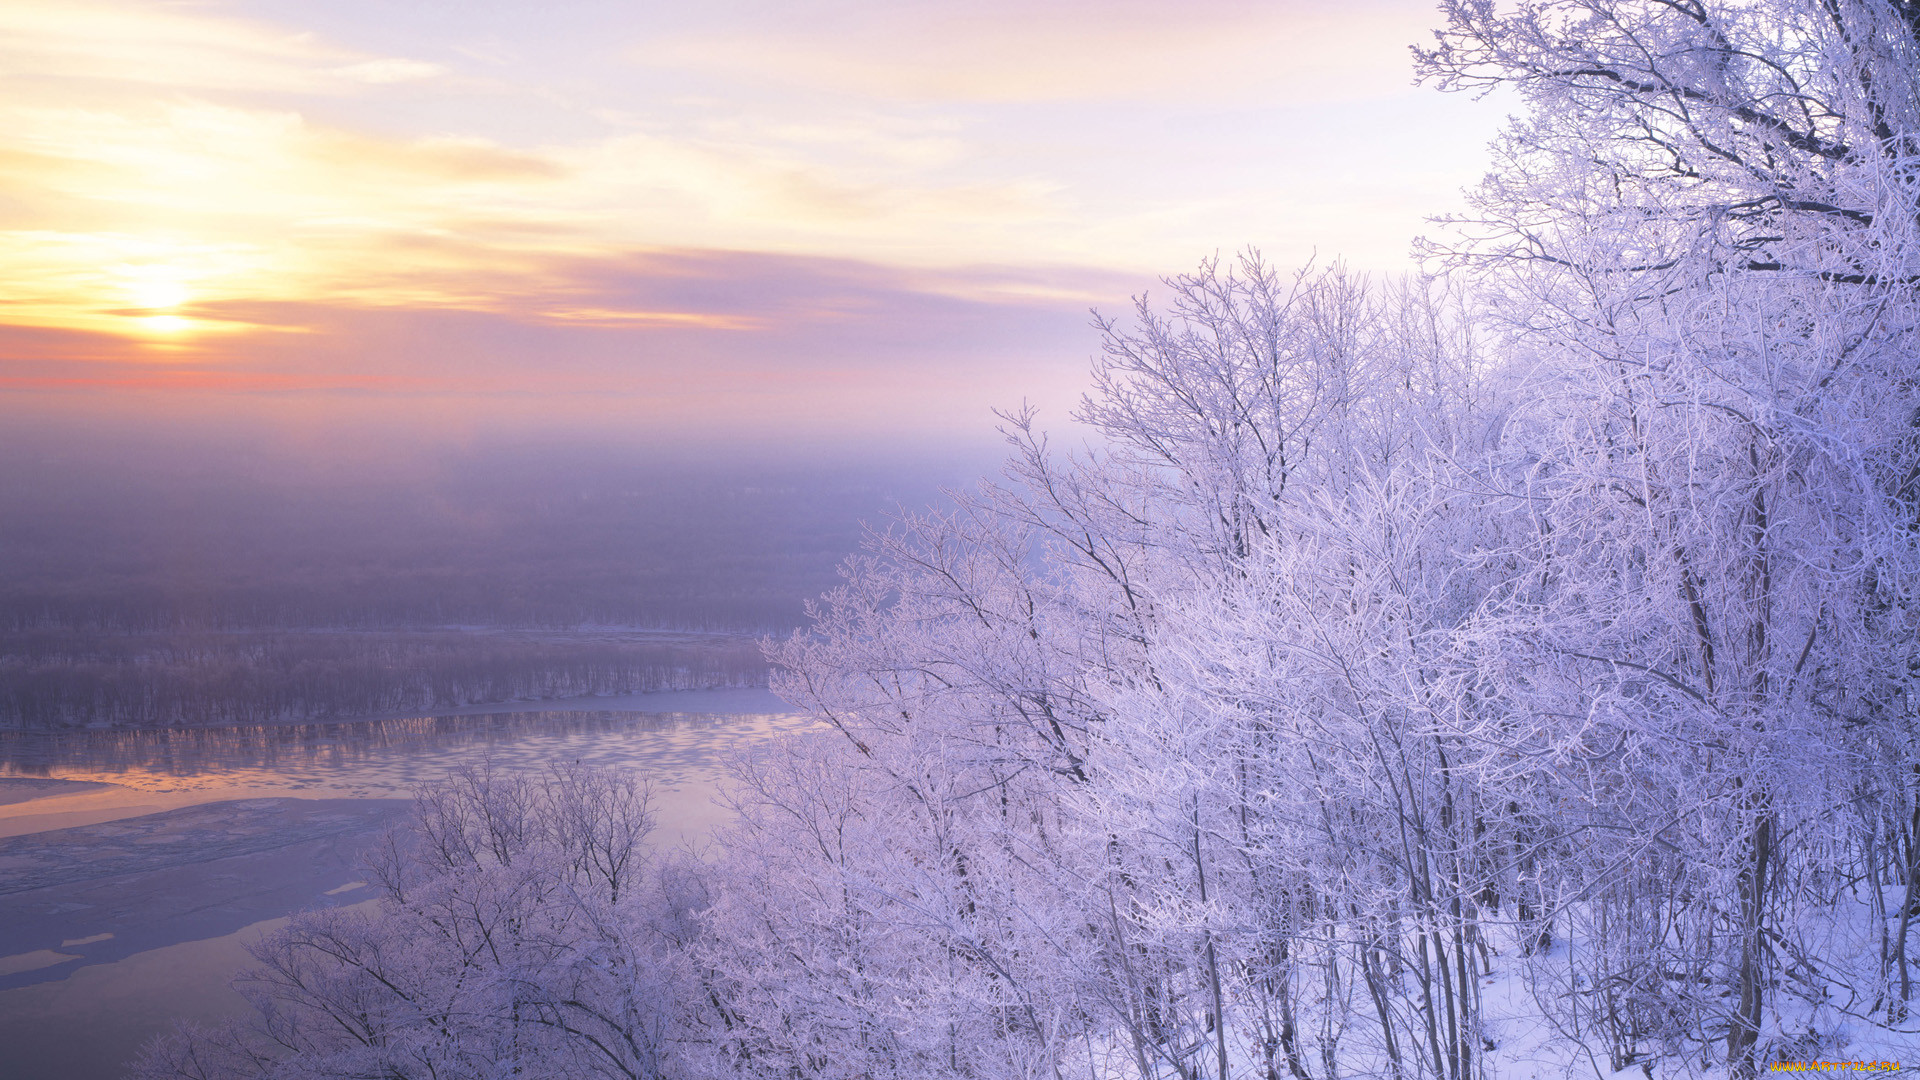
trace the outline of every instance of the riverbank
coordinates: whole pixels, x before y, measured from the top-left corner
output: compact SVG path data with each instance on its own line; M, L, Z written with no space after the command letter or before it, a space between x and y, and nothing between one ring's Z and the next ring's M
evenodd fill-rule
M703 732L713 718L790 716L791 708L765 688L724 688L476 705L432 715L400 714L313 723L270 723L214 727L0 733L0 838L96 824L210 802L262 797L345 798L408 797L413 786L462 761L494 755L509 765L534 758L587 761L603 757L602 736L649 739L649 759L666 798L684 777L718 775L709 739Z
M167 1032L176 1021L212 1022L246 1007L227 983L248 961L244 947L293 910L364 903L372 891L358 867L360 854L388 825L405 820L412 789L464 765L535 771L560 762L635 768L650 782L660 846L697 843L727 816L715 796L733 750L806 724L763 689L731 689L498 704L429 717L405 716L320 724L62 733L0 739L0 1038L8 1080L111 1080L147 1038Z

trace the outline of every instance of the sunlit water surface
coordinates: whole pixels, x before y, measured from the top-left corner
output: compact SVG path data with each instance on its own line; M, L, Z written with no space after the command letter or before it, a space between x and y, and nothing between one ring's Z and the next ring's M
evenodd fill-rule
M802 724L779 699L762 689L658 694L671 709L608 708L595 701L533 704L453 715L321 723L184 729L0 732L0 776L53 778L112 785L0 806L0 838L206 802L261 797L344 798L406 798L420 784L443 777L451 767L488 764L507 769L539 768L555 761L637 768L653 783L663 839L698 835L719 818L710 801L726 755L744 742L758 741ZM604 701L645 706L647 694Z

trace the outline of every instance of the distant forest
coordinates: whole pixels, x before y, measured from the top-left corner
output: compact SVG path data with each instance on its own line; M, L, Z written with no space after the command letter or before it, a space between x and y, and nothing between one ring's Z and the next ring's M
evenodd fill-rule
M754 638L729 634L535 633L500 631L165 633L81 632L8 634L5 659L0 661L0 729L102 724L121 726L179 726L320 720L444 709L479 703L765 684L768 670Z
M805 602L836 583L838 562L859 546L862 522L881 524L892 505L922 505L936 493L938 476L844 470L782 473L738 467L669 468L629 456L529 451L478 453L427 466L411 461L403 478L319 477L189 455L43 451L0 464L0 727L210 724L351 717L511 700L765 683L757 638L799 626Z

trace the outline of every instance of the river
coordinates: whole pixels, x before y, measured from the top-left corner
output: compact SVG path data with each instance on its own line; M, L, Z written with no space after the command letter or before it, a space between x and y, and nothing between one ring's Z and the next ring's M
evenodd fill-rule
M0 1074L10 1080L112 1080L144 1042L182 1020L208 1023L246 1008L227 983L248 961L244 946L303 908L370 902L371 892L357 871L359 851L386 827L405 820L411 790L457 766L489 763L497 769L539 769L555 761L638 768L653 785L657 844L698 844L726 813L714 800L730 751L803 726L803 720L767 691L749 688L474 707L432 717L397 717L330 723L133 731L0 732Z

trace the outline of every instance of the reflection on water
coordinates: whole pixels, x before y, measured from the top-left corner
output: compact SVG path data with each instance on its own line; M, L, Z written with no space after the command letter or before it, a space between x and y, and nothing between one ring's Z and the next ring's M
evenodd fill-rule
M0 775L103 781L144 792L275 791L317 797L403 797L419 784L443 776L450 767L489 760L502 768L534 767L550 762L641 766L656 783L669 787L710 780L724 751L742 739L760 739L802 725L792 714L602 711L540 711L341 722L182 729L0 732Z

